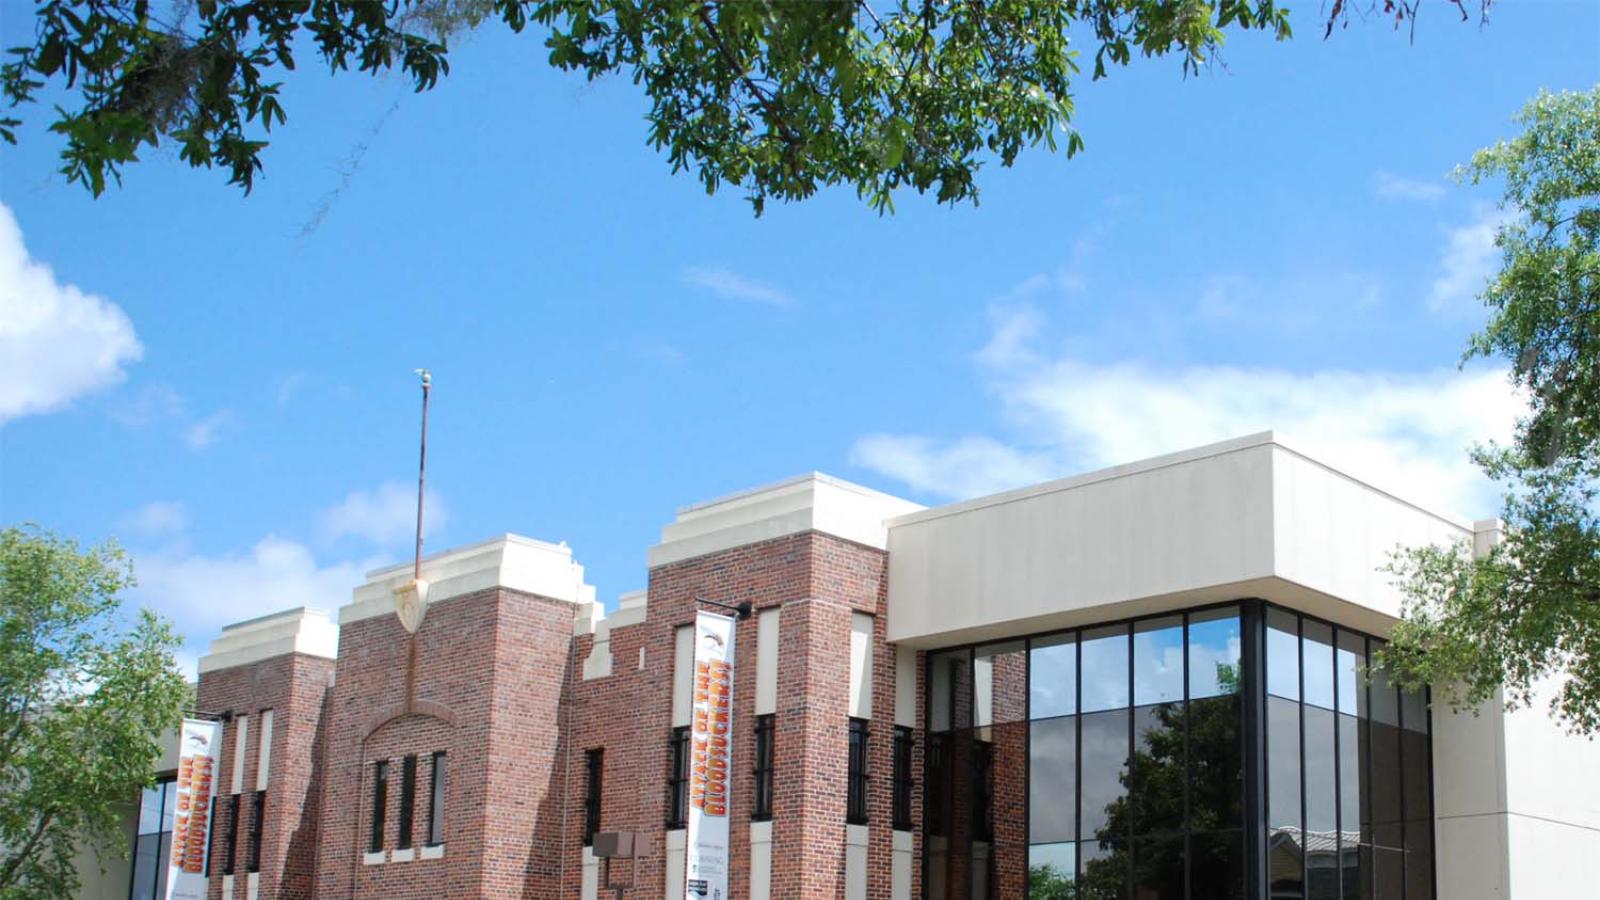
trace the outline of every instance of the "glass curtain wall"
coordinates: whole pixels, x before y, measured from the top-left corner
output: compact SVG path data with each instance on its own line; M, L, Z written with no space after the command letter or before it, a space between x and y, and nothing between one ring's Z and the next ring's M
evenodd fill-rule
M170 855L176 797L173 778L167 778L142 791L133 855L132 875L129 895L132 900L152 900L165 897L166 890L167 862Z
M924 766L924 896L930 900L1031 897L1035 900L1230 900L1246 897L1246 741L1263 741L1267 763L1258 780L1266 819L1267 897L1307 900L1431 900L1433 891L1429 738L1426 697L1401 694L1378 675L1370 682L1365 663L1378 641L1276 608L1264 607L1264 676L1254 682L1266 701L1259 735L1245 733L1242 607L1233 604L930 654L927 659L927 747Z
M1368 670L1367 662L1383 642L1279 608L1266 608L1266 740L1269 896L1278 900L1430 900L1434 897L1430 727L1425 695L1398 691L1379 670Z

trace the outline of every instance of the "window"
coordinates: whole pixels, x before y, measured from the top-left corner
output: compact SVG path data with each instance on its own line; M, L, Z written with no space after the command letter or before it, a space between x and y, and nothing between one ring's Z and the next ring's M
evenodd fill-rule
M373 787L370 830L368 848L369 852L377 853L384 849L385 818L387 801L388 761L377 761L373 768Z
M914 778L912 771L913 739L912 729L905 726L896 726L894 734L893 757L893 829L908 830L912 828L912 797Z
M446 775L446 754L443 750L433 753L431 769L431 796L427 846L439 846L445 842L444 825Z
M868 824L867 798L868 778L868 751L869 721L852 717L849 722L849 738L847 772L847 802L846 821L850 824Z
M678 726L672 730L670 740L671 763L667 789L668 809L666 827L670 829L685 828L687 821L690 754L690 726Z
M247 872L260 872L261 849L264 829L264 817L266 809L266 790L259 790L254 793L252 807L253 807L250 828L250 848L247 865Z
M143 791L140 806L132 858L132 880L130 888L130 900L154 900L166 897L166 880L170 855L176 796L175 779L165 778Z
M973 744L973 804L972 815L974 840L992 842L994 837L993 816L994 790L993 775L993 744L979 740Z
M241 810L241 795L237 793L230 796L229 805L230 809L228 821L227 847L223 871L223 875L234 875L236 870L236 860Z
M404 850L412 848L413 840L414 809L417 765L417 756L409 755L404 758L402 763L397 843L396 849Z
M775 718L773 714L764 714L756 717L755 728L755 758L752 820L768 820L772 817L773 791L774 729Z
M600 830L603 768L603 749L591 749L586 752L586 770L587 774L585 804L584 831L584 845L591 845L595 834Z

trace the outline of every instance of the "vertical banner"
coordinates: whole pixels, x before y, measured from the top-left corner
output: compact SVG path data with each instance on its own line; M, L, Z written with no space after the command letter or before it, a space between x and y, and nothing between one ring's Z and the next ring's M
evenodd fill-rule
M180 731L179 766L174 789L176 793L171 848L164 900L206 900L208 889L206 862L211 825L212 799L215 794L221 739L221 723L184 718Z
M691 751L685 878L686 900L725 900L728 896L730 790L735 620L726 616L699 612L695 620Z

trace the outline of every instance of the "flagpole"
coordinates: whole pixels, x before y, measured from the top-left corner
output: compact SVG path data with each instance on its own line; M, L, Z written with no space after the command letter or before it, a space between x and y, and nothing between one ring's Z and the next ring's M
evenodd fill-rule
M421 382L422 400L421 433L417 503L414 566L413 579L420 579L421 573L420 569L423 543L424 493L427 444L427 428L429 397L431 382L431 373L427 368L416 369Z

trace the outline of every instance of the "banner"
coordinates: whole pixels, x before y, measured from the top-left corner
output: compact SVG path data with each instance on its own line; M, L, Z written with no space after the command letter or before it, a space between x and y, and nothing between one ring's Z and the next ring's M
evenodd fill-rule
M728 895L730 789L735 620L726 616L699 612L695 622L693 692L685 880L686 900L726 900Z
M178 770L174 789L176 793L170 858L166 882L165 900L206 900L208 886L206 867L211 825L212 801L215 794L221 741L221 723L211 721L184 719L181 725Z

